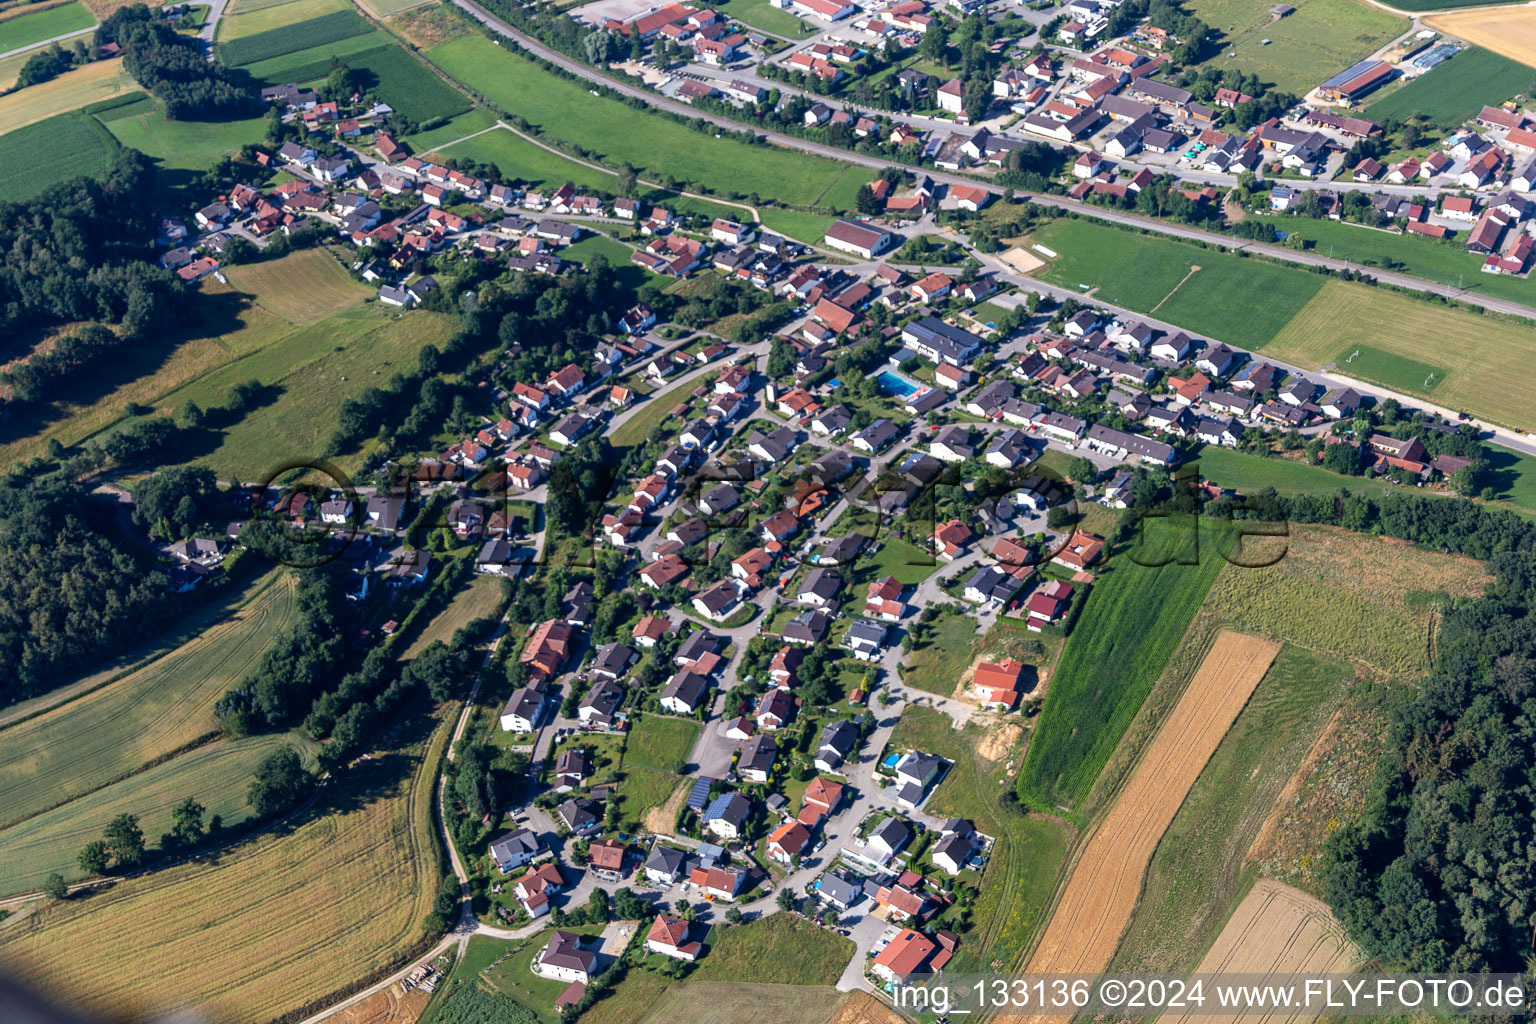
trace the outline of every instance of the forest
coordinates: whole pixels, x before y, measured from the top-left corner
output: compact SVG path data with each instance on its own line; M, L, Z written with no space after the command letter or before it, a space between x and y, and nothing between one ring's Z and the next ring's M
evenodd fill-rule
M208 60L198 40L179 34L141 2L117 9L98 27L95 38L96 48L115 42L125 49L124 66L133 78L162 102L167 118L183 120L220 120L249 116L258 110L257 94L242 74Z

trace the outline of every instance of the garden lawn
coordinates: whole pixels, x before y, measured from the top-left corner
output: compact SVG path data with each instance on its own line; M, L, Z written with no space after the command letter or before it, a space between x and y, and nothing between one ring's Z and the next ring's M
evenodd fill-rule
M916 585L940 569L940 563L932 554L899 537L889 536L882 539L880 549L872 556L861 557L855 565L860 582L871 582L891 575L905 586Z
M708 950L689 980L725 982L747 982L815 986L831 986L837 981L855 950L853 942L793 914L775 913L738 926L713 928L706 942Z
M97 24L96 18L79 2L63 5L0 20L0 53L28 46L62 35L90 28Z
M448 158L467 159L486 164L495 164L502 178L518 180L530 185L545 185L556 187L568 181L583 189L612 192L617 178L612 174L590 168L560 155L541 148L519 137L510 130L499 128L436 150ZM413 148L426 152L419 142L413 142Z
M0 136L0 201L19 201L32 198L50 186L81 176L100 177L110 168L120 147L111 134L89 115L75 112L60 115L22 127Z
M1536 391L1536 363L1530 359L1531 328L1510 321L1442 306L1395 292L1339 281L1327 281L1322 289L1272 341L1265 353L1309 370L1333 365L1336 371L1525 431L1536 429L1530 398Z
M488 97L493 104L524 119L549 137L581 147L609 164L630 163L649 177L692 182L739 198L754 193L797 206L809 206L838 179L847 165L765 145L753 145L695 130L658 113L637 109L610 97L591 95L583 84L554 74L477 34L432 48L426 55L454 78Z
M1525 92L1532 84L1532 69L1508 58L1478 47L1471 47L1368 107L1364 113L1373 120L1405 119L1415 114L1421 114L1448 128L1456 126L1476 114L1485 105L1498 105L1517 93Z
M1021 800L1049 812L1078 808L1180 641L1224 562L1218 550L1218 526L1201 521L1197 547L1187 522L1165 524L1162 534L1141 545L1106 560L1050 679L1040 716L1016 785ZM1169 564L1154 568L1132 561L1157 562L1178 555ZM1195 559L1198 564L1179 564L1179 559Z
M765 32L791 40L810 34L814 30L804 21L785 10L774 6L767 0L729 0L718 8L729 17Z
M829 216L784 209L779 207L763 206L758 208L764 226L774 232L808 244L818 244L836 218Z
M699 724L689 719L673 718L654 713L645 715L642 720L628 732L623 761L624 766L643 766L663 771L670 771L674 763L687 760L699 735Z
M1277 21L1270 16L1270 5L1242 0L1192 0L1186 9L1212 28L1208 65L1257 74L1261 80L1300 97L1333 75L1373 52L1410 27L1406 20L1356 0L1311 0L1295 5L1294 12Z
M1142 235L1087 220L1063 219L1046 224L1029 239L1060 254L1034 275L1063 287L1093 291L1094 297L1153 316L1191 331L1251 350L1262 349L1319 291L1324 279L1301 270L1157 237Z

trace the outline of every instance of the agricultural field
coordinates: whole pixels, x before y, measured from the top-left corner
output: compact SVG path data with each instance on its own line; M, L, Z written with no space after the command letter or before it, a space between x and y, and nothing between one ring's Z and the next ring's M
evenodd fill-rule
M367 73L372 78L366 81L366 89L410 119L420 122L441 118L451 118L471 109L471 102L430 70L419 60L396 44L360 52L346 61L350 67Z
M537 65L476 34L428 50L427 57L455 79L488 97L493 104L516 114L547 135L587 150L595 160L612 165L628 162L649 178L728 186L738 197L755 193L797 206L812 206L843 175L846 165L768 146L756 146L695 131L658 113L639 111L614 99L590 95L582 84L548 73ZM874 175L862 172L851 179L854 189Z
M233 67L240 67L372 32L372 25L349 7L297 22L286 17L278 19L278 27L221 43L217 54L222 62ZM311 0L299 0L305 4Z
M98 24L95 16L80 3L70 3L0 19L0 53L32 45L54 37L90 28Z
M1424 18L1424 24L1528 67L1536 66L1536 23L1526 6L1512 4L1505 8L1490 7L1473 11L1457 11ZM1431 6L1414 8L1424 10L1484 5L1458 2L1442 3L1437 0L1428 0ZM1530 84L1528 77L1492 102L1500 102L1516 91L1528 92ZM1467 57L1464 53L1442 67L1448 68ZM1473 88L1464 74L1458 80L1464 88ZM1403 6L1414 4L1417 0L1409 0ZM1506 73L1499 65L1499 74ZM1495 68L1491 62L1484 67Z
M1017 963L1049 915L1052 896L1072 838L1071 830L1060 821L1003 807L998 800L1015 766L1022 730L1010 724L993 729L974 718L958 731L946 713L908 703L891 737L890 749L916 748L950 759L954 764L925 806L931 814L969 818L981 832L998 838L978 884L979 892L972 910L972 927L952 962L954 972L1003 971Z
M1431 304L1399 293L1330 280L1272 341L1265 354L1312 370L1335 364L1337 372L1430 400L1441 406L1459 410L1521 430L1536 429L1528 396L1536 389L1536 369L1529 358L1530 329L1491 315L1484 316Z
M263 117L221 122L201 122L173 120L166 117L158 101L146 96L142 100L105 111L98 118L123 146L136 149L155 159L160 170L181 171L203 171L213 167L226 155L236 153L243 145L263 141L267 125ZM170 175L174 182L185 175Z
M39 888L52 871L69 878L82 875L75 857L86 843L99 838L107 823L121 813L137 814L147 842L152 845L172 826L171 809L190 796L206 807L208 817L219 815L226 829L248 818L250 810L246 795L253 772L265 756L286 743L305 749L289 734L272 734L210 743L0 831L0 895Z
M275 574L254 585L248 598L224 620L192 638L172 652L113 683L4 730L0 753L0 801L7 825L109 785L167 755L214 732L213 703L255 666L273 636L287 624L292 614L292 581Z
M1464 288L1471 293L1525 303L1536 301L1536 291L1528 280L1506 275L1485 274L1481 272L1483 257L1466 252L1464 232L1443 242L1395 232L1369 228L1346 222L1296 217L1259 217L1290 237L1286 244L1320 255L1328 255L1367 266L1402 272L1442 285Z
M95 62L71 70L51 80L33 85L0 98L0 135L31 124L116 96L138 91L139 87L125 71L121 59Z
M469 111L453 118L444 125L402 138L401 142L409 146L413 153L422 154L495 126L497 119L493 113L480 107L474 107Z
M385 18L428 4L432 0L365 0L362 6L376 17Z
M467 159L496 166L503 178L519 180L527 184L556 187L568 181L583 189L610 193L615 189L616 176L605 171L594 169L539 147L503 127L450 145L440 145L435 151L448 158ZM418 141L412 140L414 148L427 152Z
M1211 45L1215 55L1206 63L1223 68L1258 74L1261 80L1301 97L1324 80L1365 57L1409 28L1408 21L1357 0L1306 0L1283 19L1273 20L1269 6L1241 0L1193 0L1187 10L1207 23L1213 31Z
M106 892L41 908L27 918L28 927L0 930L0 961L12 975L74 996L85 1011L99 1015L157 1016L176 1008L234 1024L254 1024L328 1004L346 981L402 965L425 944L421 928L437 890L441 870L432 817L433 781L451 730L451 721L424 717L405 722L396 748L359 762L326 788L290 830L246 841L215 858L120 882ZM144 969L146 964L177 964L176 972Z
M316 247L287 254L279 259L228 268L226 275L233 288L252 295L256 304L271 313L297 325L316 323L339 311L359 305L375 291L351 277L328 248Z
M795 915L777 913L738 926L713 928L706 942L707 951L689 980L702 982L760 983L805 986L831 986L836 982L856 949L853 942Z
M240 0L235 0L230 9L220 20L217 29L217 40L221 43L254 35L338 11L349 9L346 0L290 0L276 5L256 5Z
M1110 809L1087 840L1046 929L1024 969L1030 973L1097 973L1108 965L1138 897L1146 868L1161 838L1190 789L1278 653L1280 645L1265 639L1224 631L1217 636L1188 687Z
M0 201L17 201L31 198L53 185L81 176L101 176L110 168L120 146L98 121L86 114L75 112L55 116L0 135Z
M1405 119L1418 113L1450 129L1475 115L1485 105L1497 105L1530 88L1532 81L1530 62L1536 61L1536 19L1527 11L1481 11L1439 16L1426 22L1450 34L1477 44L1367 107L1364 114L1375 120L1393 118Z
M1322 288L1323 278L1298 269L1156 237L1145 236L1088 220L1063 218L1042 226L1030 239L1060 254L1034 275L1062 287L1091 291L1094 297L1150 315L1197 333L1251 350L1263 349Z
M1195 969L1197 973L1252 973L1274 977L1347 973L1359 966L1363 958L1345 936L1342 929L1325 904L1294 889L1269 880L1259 880L1247 894L1207 954ZM1169 1024L1196 1024L1213 1020L1227 1024L1240 1018L1168 1013ZM1302 1024L1315 1018L1315 1014L1273 1015L1265 1017L1277 1024Z
M412 660L434 641L449 643L456 632L475 620L495 615L500 611L503 598L503 588L499 580L483 575L476 575L467 586L460 588L446 607L420 634L402 656L402 660Z
M1344 698L1355 671L1345 662L1286 644L1195 783L1165 833L1148 868L1141 898L1112 965L1116 971L1177 972L1189 971L1212 942L1252 875L1246 856L1275 802L1317 737Z
M688 719L667 717L660 714L648 714L628 732L622 763L627 767L634 765L669 772L676 761L686 761L697 739L700 727L696 722Z
M341 59L350 65L357 55L394 44L393 36L380 30L347 37L325 44L312 46L246 65L242 68L260 85L270 85L288 82L306 83L323 78L330 72L333 59Z
M1274 487L1278 493L1285 495L1314 494L1332 494L1342 487L1358 494L1386 493L1394 489L1390 485L1374 483L1364 478L1337 474L1321 466L1310 465L1296 459L1259 456L1222 447L1202 448L1195 463L1202 478L1223 487L1251 495L1267 487Z
M1019 796L1042 809L1062 807L1078 809L1154 684L1225 562L1217 549L1221 537L1213 523L1202 522L1198 537L1188 531L1183 551L1145 550L1146 557L1130 552L1114 555L1097 580L1050 680L1034 735L1018 779ZM1198 562L1147 567L1135 561L1156 562L1175 555Z

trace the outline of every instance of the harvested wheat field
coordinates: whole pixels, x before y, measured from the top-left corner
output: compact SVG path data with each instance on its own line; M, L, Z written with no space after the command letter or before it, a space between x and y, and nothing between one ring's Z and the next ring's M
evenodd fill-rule
M879 999L865 992L854 992L841 1004L825 1024L906 1024L906 1018L898 1014Z
M1273 975L1347 973L1364 961L1324 903L1295 889L1268 879L1259 879L1248 893L1197 968L1195 973L1258 974ZM1264 1017L1266 1024L1296 1024L1316 1018L1315 1012L1271 1016L1259 1013L1242 1015L1210 1016L1170 1015L1164 1019L1173 1024L1222 1024Z
M425 1009L431 995L420 989L414 989L401 995L400 986L396 984L365 999L323 1019L322 1024L415 1024Z
M1424 23L1433 28L1521 63L1536 67L1536 11L1524 4L1448 12L1425 18Z
M1108 965L1137 900L1146 868L1162 836L1194 782L1273 661L1281 645L1273 641L1224 630L1218 634L1193 678L1106 816L1089 837L1042 938L1024 970L1029 973L1098 973ZM1010 1017L1001 1020L1016 1021L1032 1018Z

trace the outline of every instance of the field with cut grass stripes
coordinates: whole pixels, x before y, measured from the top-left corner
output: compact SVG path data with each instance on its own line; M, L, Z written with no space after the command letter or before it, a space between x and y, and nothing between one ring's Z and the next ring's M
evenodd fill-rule
M219 59L231 66L240 67L374 31L371 24L354 11L347 9L311 18L222 43L218 48Z

